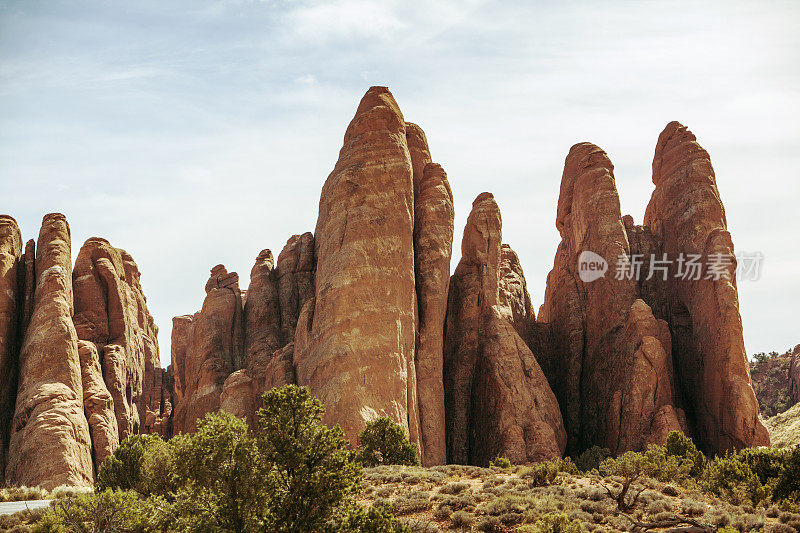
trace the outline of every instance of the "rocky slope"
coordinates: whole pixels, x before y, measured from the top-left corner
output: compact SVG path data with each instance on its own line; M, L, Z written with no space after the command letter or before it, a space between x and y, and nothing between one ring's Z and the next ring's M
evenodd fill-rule
M33 241L25 248L12 218L0 216L0 366L11 377L0 385L0 435L11 483L89 483L94 466L124 437L141 431L167 436L192 431L207 412L223 409L254 423L262 392L289 383L308 386L327 406L326 423L340 425L353 444L366 421L385 415L400 424L419 448L425 466L451 462L484 465L499 454L521 463L572 454L598 444L618 453L662 442L671 430L685 431L708 453L769 443L752 387L742 337L733 261L713 269L706 263L734 252L709 157L685 126L670 122L657 141L653 164L654 191L642 226L622 215L611 161L602 149L590 143L575 144L566 157L556 212L556 227L561 237L537 317L519 260L509 245L502 243L501 211L490 193L477 196L463 233L460 262L450 276L454 225L453 196L446 173L433 159L423 129L407 121L390 92L382 86L367 91L346 131L339 158L321 191L316 232L291 236L276 260L268 248L257 254L246 291L236 274L219 265L212 268L201 310L173 319L171 367L159 369L156 329L146 308L136 267L129 255L101 239L88 240L70 275L68 226L61 215L46 216L35 261ZM683 256L696 256L703 266L698 277L687 277L678 271ZM792 373L795 390L800 390L800 372ZM637 264L643 275L629 274Z

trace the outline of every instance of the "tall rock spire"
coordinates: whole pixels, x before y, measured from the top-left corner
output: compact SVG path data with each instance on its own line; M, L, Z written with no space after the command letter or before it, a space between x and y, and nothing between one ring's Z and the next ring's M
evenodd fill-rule
M321 194L315 240L317 266L315 300L305 304L313 306L313 312L303 312L296 328L309 330L304 343L296 336L294 359L299 384L306 385L326 406L326 423L341 425L347 437L353 442L367 421L380 416L388 416L403 427L413 441L419 442L419 422L414 354L416 309L413 236L414 208L413 174L403 115L386 87L371 87L364 96L346 132L338 162L326 181ZM303 324L304 317L313 321Z

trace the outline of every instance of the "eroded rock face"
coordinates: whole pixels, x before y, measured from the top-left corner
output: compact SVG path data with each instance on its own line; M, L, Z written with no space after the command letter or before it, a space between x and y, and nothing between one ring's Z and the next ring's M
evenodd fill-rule
M562 456L566 443L566 436L557 402L532 352L508 320L512 306L499 303L515 301L520 295L511 282L505 285L501 299L501 221L499 209L491 193L482 193L473 203L462 241L462 257L451 279L448 303L444 358L444 374L447 448L448 462L485 465L495 456L503 455L515 462L522 463ZM514 268L509 263L506 268L510 271Z
M17 387L18 345L20 333L21 295L25 272L23 260L23 248L20 231L15 220L8 215L0 215L0 376L4 376L0 385L0 483L4 478L4 474L11 418L13 414Z
M263 382L265 369L272 358L275 351L282 347L281 313L280 313L277 276L274 267L274 260L270 250L263 250L258 256L251 272L247 298L244 308L245 334L245 355L248 369L257 382ZM263 385L257 385L257 391L263 391Z
M93 342L100 356L106 384L113 398L120 441L140 431L140 426L145 420L148 406L160 405L160 364L157 340L157 329L147 308L140 282L140 274L137 266L130 255L101 238L90 238L81 249L76 260L73 276L75 311L73 319L79 339Z
M793 402L800 403L800 344L793 349L793 351L789 371L789 377L790 397Z
M82 375L75 328L72 321L72 269L70 253L70 232L65 217L60 214L45 215L38 241L35 268L37 280L32 314L20 352L19 365L19 382L14 417L12 421L7 470L7 479L12 483L51 489L61 485L90 485L93 480L93 471L89 427L84 415Z
M98 353L94 343L84 340L78 340L78 353L80 358L83 390L83 403L85 415L89 426L93 448L94 470L96 474L98 468L108 456L112 454L119 444L119 435L113 399L104 381Z
M746 361L732 264L727 271L729 279L713 280L684 280L675 270L680 255L697 254L706 261L715 254L734 254L708 155L695 141L694 136L678 123L670 123L660 137L653 166L655 189L642 227L635 225L631 216L621 217L611 162L602 150L586 142L574 146L566 159L556 225L562 236L538 319L547 329L544 342L550 346L539 360L560 402L569 438L568 451L573 454L597 443L616 452L641 449L650 443L662 443L671 429L689 433L708 454L768 443L768 437L760 421ZM587 259L608 264L604 275L596 276L582 267ZM661 259L668 267L660 270Z
M380 416L387 416L401 425L415 442L420 442L414 355L416 311L413 235L414 206L412 169L403 116L389 91L383 87L373 87L364 96L347 130L338 162L323 187L315 236L316 274L315 305L307 343L300 343L296 335L294 359L299 384L306 385L326 406L325 423L340 425L352 443L366 422Z
M197 421L207 413L219 410L225 381L232 372L244 368L245 364L243 353L244 346L243 309L241 292L238 285L238 274L228 273L224 266L218 265L213 268L206 286L206 296L201 311L192 318L185 350L181 351L180 340L178 348L173 348L173 364L182 359L184 367L180 375L181 392L178 396L178 403L173 424L175 432L194 432Z
M308 300L314 297L315 289L315 273L316 267L314 251L315 246L313 235L309 232L299 235L295 235L290 238L279 255L277 265L277 282L278 288L282 338L282 345L290 343L294 338L296 325L302 308Z
M418 330L415 362L422 447L424 451L423 462L426 466L445 464L446 458L443 371L443 356L444 328L454 225L454 213L453 198L447 177L440 165L430 162L430 156L424 134L418 126L407 123L407 138L412 162L415 196L414 243L416 290L418 309Z
M669 257L677 258L681 254L699 254L707 266L715 256L731 258L721 279L706 279L707 270L699 280L670 277L665 289L669 304L668 319L671 330L677 380L681 383L682 398L687 417L693 427L695 438L705 450L715 453L769 443L769 434L759 419L759 408L751 384L743 337L736 285L734 251L709 156L689 130L677 122L672 122L662 131L657 144L653 164L653 182L656 186L645 214L645 222Z

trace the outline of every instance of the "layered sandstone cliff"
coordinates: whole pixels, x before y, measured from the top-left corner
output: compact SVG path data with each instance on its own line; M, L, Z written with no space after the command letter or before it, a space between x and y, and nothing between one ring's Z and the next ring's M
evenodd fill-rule
M316 232L291 236L277 258L266 248L255 257L247 290L240 289L238 275L219 264L211 270L201 310L172 319L171 367L160 369L156 327L146 305L138 269L130 255L100 238L88 239L71 266L69 228L63 215L46 215L39 238L25 246L14 218L0 214L0 425L0 473L6 482L44 485L91 484L97 468L122 439L137 433L173 434L193 431L204 414L222 409L255 424L262 392L287 384L305 385L326 404L326 423L341 425L352 444L367 421L386 415L402 426L428 466L450 462L484 465L500 454L520 464L578 452L597 444L619 453L663 442L673 429L689 434L709 454L768 442L752 389L743 342L734 269L733 246L709 157L686 127L671 122L658 139L653 165L654 190L642 226L622 214L611 162L603 150L589 142L574 145L565 159L555 223L561 238L537 317L518 255L503 241L500 209L491 193L478 195L464 229L458 266L450 276L454 223L454 198L445 172L433 159L423 129L406 120L386 87L373 87L365 94L345 134L339 158L321 191ZM681 276L680 257L695 256L703 266L697 277ZM789 371L795 397L800 398L800 352Z
M476 198L465 229L462 244L462 257L451 280L444 351L444 378L448 462L486 466L495 456L505 456L517 464L559 457L565 452L566 436L557 401L533 354L515 328L513 323L527 321L531 302L515 255L509 248L501 246L501 219L499 209L491 194L483 193Z
M569 438L568 451L575 452L595 444L606 446L616 453L663 441L671 429L689 433L709 454L769 443L750 381L738 307L733 249L709 157L684 126L670 122L658 140L653 166L653 181L656 186L642 226L635 226L631 217L621 217L612 166L605 153L593 144L574 145L566 159L556 224L562 238L547 285L546 297L538 318L550 328L550 354L542 364L559 399ZM678 270L688 256L694 256L703 267L696 278ZM598 278L582 268L589 260L607 264L607 271ZM709 266L724 260L724 269Z
M800 403L800 344L793 349L789 372L789 393L791 401L795 403Z
M121 439L142 430L138 420L154 390L147 385L150 376L161 375L156 336L157 330L147 309L139 280L139 271L129 254L98 238L88 239L72 269L70 229L63 214L46 214L36 245L31 240L22 254L20 232L12 218L0 215L0 281L4 284L0 301L0 362L4 377L0 397L0 448L6 483L52 488L59 485L85 485L93 482L96 469L116 447ZM157 417L163 417L159 403Z

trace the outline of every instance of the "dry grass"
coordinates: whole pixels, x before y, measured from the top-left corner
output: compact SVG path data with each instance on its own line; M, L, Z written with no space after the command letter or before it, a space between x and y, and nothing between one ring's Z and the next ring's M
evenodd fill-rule
M766 420L765 423L770 434L772 446L780 448L800 443L800 404L793 405L793 407Z
M635 529L631 521L617 511L616 504L600 483L613 486L616 480L592 474L571 474L560 472L550 485L539 486L530 479L530 468L517 466L507 469L449 465L427 469L420 467L385 466L364 470L363 489L358 502L363 505L371 505L377 502L389 503L412 531L493 531L500 532L523 531L553 531L543 525L554 516L563 516L565 523L572 524L570 531L620 531L631 531ZM648 479L638 505L629 514L634 519L643 522L671 519L679 512L717 528L732 527L744 533L800 533L800 515L783 512L776 507L762 508L736 506L704 493L690 482L683 487Z

